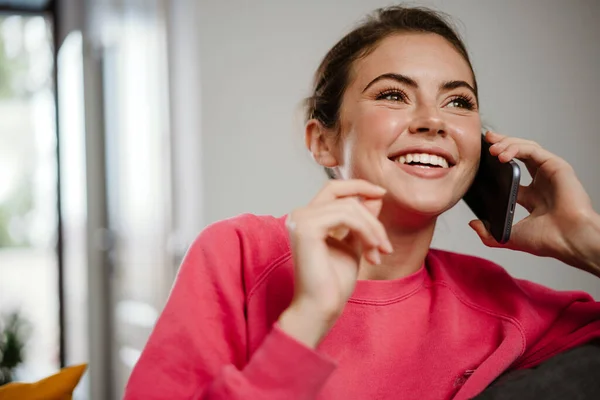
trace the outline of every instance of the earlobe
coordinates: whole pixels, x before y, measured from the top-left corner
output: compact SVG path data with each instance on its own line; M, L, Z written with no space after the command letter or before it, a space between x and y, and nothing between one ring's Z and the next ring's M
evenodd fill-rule
M315 119L311 119L306 123L305 132L305 144L315 161L322 166L330 168L338 166L338 162L335 152L335 134L323 126L321 122Z

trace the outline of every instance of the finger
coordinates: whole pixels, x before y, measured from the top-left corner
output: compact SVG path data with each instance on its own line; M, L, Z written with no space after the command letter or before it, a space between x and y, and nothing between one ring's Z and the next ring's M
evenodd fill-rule
M365 249L375 248L387 253L392 251L387 234L383 226L366 208L353 198L345 198L318 206L308 207L304 209L294 211L291 215L291 219L295 221L294 229L289 233L294 236L312 237L321 240L335 235L335 239L342 241L351 233L359 239ZM334 233L345 230L344 237L339 237Z
M362 252L359 247L353 243L349 243L342 241L337 240L331 237L326 238L327 246L347 254L353 257L357 263L359 262L362 256Z
M354 198L342 198L331 203L327 207L327 209L333 208L346 209L348 213L356 212L360 218L364 218L371 226L379 240L378 248L385 253L392 253L393 249L383 225L377 218L382 205L382 200L367 200L362 202ZM343 240L350 232L349 227L342 226L333 229L329 231L329 235L339 240Z
M516 158L522 161L525 165L531 177L535 177L537 171L541 165L550 159L553 155L548 152L547 157L543 160L539 157L537 148L543 151L540 147L536 145L526 144L513 144L510 150L507 148L510 152L510 154L505 156L506 157L512 156L512 158ZM536 159L530 158L530 156L535 154Z
M348 198L344 199L341 199L333 203L336 208L338 203L343 205L339 208L348 207L348 213L356 212L358 216L366 220L374 231L379 240L379 249L386 253L392 253L393 249L384 226L377 218L382 205L382 200L371 200L363 202L359 202L354 198Z
M381 199L366 199L362 201L362 205L375 217L378 217L380 213L382 208L383 202Z
M522 161L527 167L530 172L535 171L539 168L544 164L553 159L562 160L562 159L549 151L544 149L540 146L534 143L529 143L517 146L517 153L514 157Z
M535 194L532 189L528 186L520 185L517 194L517 203L526 209L531 214L536 206L535 199Z
M526 226L532 217L528 216L511 227L510 239L505 244L498 243L485 227L482 221L478 220L475 220L468 222L471 227L477 234L480 238L483 244L491 248L499 248L523 251L523 247L539 247L539 245L532 245L531 240L531 234L526 232Z
M490 152L497 155L499 153L494 149L504 149L510 145L516 143L526 144L540 146L536 142L526 139L515 137L511 137L498 134L494 133L494 143L490 147L491 151Z
M544 256L544 254L540 253L540 249L547 247L539 240L542 235L532 234L531 229L532 220L539 217L532 216L530 215L516 223L516 224L512 226L511 231L510 240L505 245L506 248L519 251L525 251L538 256Z
M505 163L506 163L514 159L517 154L518 154L519 148L517 144L511 143L513 144L510 144L500 152L497 156L500 162Z
M484 224L481 220L473 220L469 222L469 226L476 232L483 244L489 247L495 248L499 248L506 247L501 244L497 242L493 236L489 233Z
M332 243L337 243L336 248L341 249L347 249L349 252L358 257L365 251L373 248L377 249L379 245L379 240L376 234L373 233L368 223L363 219L344 211L338 210L322 209L310 209L305 212L296 212L292 214L292 218L298 218L295 228L289 232L292 246L294 249L303 242L310 241L325 241L330 247ZM347 233L342 240L332 237L329 232L333 230L342 228L347 229ZM369 261L376 263L376 260L369 259Z
M496 143L502 143L506 145L517 142L531 144L540 146L537 143L528 139L503 135L497 132L487 131L485 137L487 141L493 145L496 145Z
M494 144L506 138L506 136L493 131L486 131L485 136L486 141L489 143Z
M526 141L516 142L514 138L506 138L490 147L490 154L498 157L499 161L503 163L507 163L517 157L519 153L519 147L527 145L535 145L531 142ZM530 162L525 162L525 165L528 171L531 176L535 176L538 167Z
M381 199L371 199L363 200L357 199L367 210L370 213L376 218L379 214L383 204ZM330 231L330 236L338 240L342 240L350 233L348 228L341 227ZM384 232L386 236L381 240L387 241L387 233Z
M340 241L335 239L329 236L326 240L327 245L337 250L345 253L352 256L358 263L363 256L368 262L377 265L381 265L381 256L379 252L376 248L372 248L362 252L361 247L356 245L355 241Z
M366 243L363 236L356 230L351 229L348 225L341 225L336 228L329 230L326 240L329 245L332 243L338 243L345 246L356 256L359 261L361 257L363 257L372 264L378 265L381 263L380 248L383 247L378 240L378 246L373 246L369 243Z
M380 253L377 249L373 248L368 250L364 252L363 256L370 262L376 265L380 265L381 263L381 257Z
M509 146L518 141L523 140L521 139L503 136L502 137L501 139L496 141L490 146L489 150L490 154L494 156L498 156L506 150Z
M354 196L366 198L381 198L386 193L385 189L381 187L364 180L330 180L325 186L309 204L317 204L333 200L338 198Z
M516 159L520 159L519 154L519 148L517 144L512 144L498 152L498 160L502 163L506 163L512 160ZM534 177L539 167L534 163L528 161L524 161L523 163L527 169L527 171L531 177Z
M543 148L535 142L527 140L514 138L507 138L507 139L494 145L495 149L490 148L490 153L499 157L500 161L507 162L514 158L521 160L526 166L531 175L534 176L537 169L550 160L562 160L560 157Z

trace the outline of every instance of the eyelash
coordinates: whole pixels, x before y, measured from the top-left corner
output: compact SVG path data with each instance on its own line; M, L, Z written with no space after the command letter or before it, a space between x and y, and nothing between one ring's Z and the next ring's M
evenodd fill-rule
M463 108L469 110L473 110L475 107L475 103L471 97L463 95L457 95L452 98L448 104L450 104L454 102L462 103L463 104L459 106L459 108Z
M386 89L380 92L376 95L376 100L388 100L384 98L390 95L396 95L400 98L397 100L389 100L392 101L401 101L405 102L408 96L407 95L403 90L395 88L389 88L391 89Z
M395 95L399 97L398 99L390 100L388 101L400 101L405 102L408 97L406 93L402 89L392 88L383 90L376 95L376 100L389 100L385 98L391 95ZM461 104L457 107L472 111L475 107L475 101L470 97L465 95L457 95L452 98L448 104L455 102Z

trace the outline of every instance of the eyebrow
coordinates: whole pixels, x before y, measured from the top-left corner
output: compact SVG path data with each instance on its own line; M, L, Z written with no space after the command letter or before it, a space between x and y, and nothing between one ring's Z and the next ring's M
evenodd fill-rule
M415 80L407 76L401 74L391 73L387 73L379 76L374 79L363 89L363 93L367 90L373 85L377 82L383 80L392 80L406 85L415 89L419 87ZM444 82L440 85L440 89L444 91L452 90L458 88L465 88L471 91L477 99L477 93L473 86L465 81L461 80L452 80Z
M471 91L475 97L477 97L477 93L475 89L475 88L465 81L461 80L453 80L451 81L447 81L440 85L440 89L444 90L445 91L452 90L458 88L465 88Z
M379 76L374 79L362 90L363 94L367 90L373 85L379 81L384 80L393 80L404 84L413 88L418 88L418 85L416 81L404 75L392 73L387 73Z

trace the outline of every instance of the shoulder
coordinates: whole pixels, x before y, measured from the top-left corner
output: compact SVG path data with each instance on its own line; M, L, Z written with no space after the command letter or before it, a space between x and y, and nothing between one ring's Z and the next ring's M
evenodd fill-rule
M256 279L267 269L271 266L287 260L292 256L285 224L285 216L279 217L265 215L243 214L210 224L200 233L189 249L186 257L187 263L196 264L195 260L202 262L205 269L219 268L220 273L234 274L243 277L246 288L252 287Z
M236 242L242 242L248 244L260 244L268 241L271 245L287 246L287 235L285 229L284 217L278 217L267 215L243 214L237 216L218 221L211 224L204 228L195 241L193 246L203 243L219 241L222 244L229 243L229 241L235 239Z
M475 256L435 249L431 249L427 257L428 265L437 279L450 284L456 284L461 288L466 284L469 291L473 284L481 285L487 282L498 280L497 284L511 284L514 280L506 271L506 270L494 262Z
M479 257L433 249L428 253L428 267L430 268L433 280L449 287L459 297L464 301L500 314L522 317L530 312L538 313L540 307L555 309L560 309L571 302L576 301L588 301L592 298L584 292L562 292L528 281L512 277L503 267L491 261Z
M285 227L285 217L278 217L267 215L241 214L241 215L216 222L209 225L202 231L192 246L204 245L209 243L217 245L221 248L226 248L231 249L239 246L245 251L250 251L263 253L267 254L272 253L277 254L290 250L288 237Z

